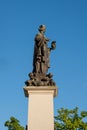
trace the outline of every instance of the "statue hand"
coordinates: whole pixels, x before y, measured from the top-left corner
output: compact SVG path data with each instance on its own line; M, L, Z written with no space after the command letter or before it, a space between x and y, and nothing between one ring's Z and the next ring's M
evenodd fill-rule
M51 45L51 49L54 50L56 47L56 41L52 41Z

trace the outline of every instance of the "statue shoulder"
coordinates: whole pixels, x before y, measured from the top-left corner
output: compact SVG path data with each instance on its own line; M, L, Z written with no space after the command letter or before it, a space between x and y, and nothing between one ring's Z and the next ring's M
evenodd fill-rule
M37 33L39 34L36 34L35 39L35 41L40 41L42 39L43 35L41 33Z

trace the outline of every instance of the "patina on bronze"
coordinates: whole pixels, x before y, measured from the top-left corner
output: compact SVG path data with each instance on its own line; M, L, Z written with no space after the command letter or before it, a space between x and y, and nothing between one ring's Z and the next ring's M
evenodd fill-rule
M49 48L48 46L49 38L47 38L44 34L46 30L46 26L44 25L40 25L38 31L39 29L39 33L37 34L36 35L34 40L35 40L34 50L33 61L33 71L30 73L29 74L30 80L28 80L25 82L26 86L55 86L55 83L52 78L54 76L50 73L47 73L49 68L50 68L50 58L49 58L51 50L54 50L56 47L56 42L54 41L51 42L51 47Z

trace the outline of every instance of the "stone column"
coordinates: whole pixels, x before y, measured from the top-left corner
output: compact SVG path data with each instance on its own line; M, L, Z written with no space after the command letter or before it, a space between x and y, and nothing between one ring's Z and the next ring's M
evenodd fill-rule
M57 96L57 87L53 86L49 87L51 86L43 86L45 87L39 86L38 87L32 86L27 87L29 86L25 87L24 88L25 96L28 97L28 130L54 130L54 116L53 97Z

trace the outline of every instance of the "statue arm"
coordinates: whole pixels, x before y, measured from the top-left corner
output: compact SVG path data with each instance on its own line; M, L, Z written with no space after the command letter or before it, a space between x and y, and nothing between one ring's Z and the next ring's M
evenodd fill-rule
M42 34L37 34L35 38L36 45L39 47L43 45L44 41L44 36L40 35Z

